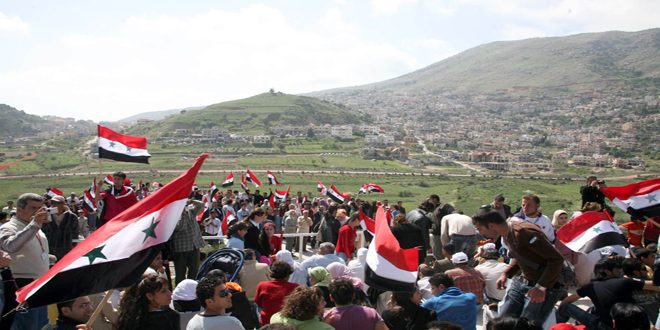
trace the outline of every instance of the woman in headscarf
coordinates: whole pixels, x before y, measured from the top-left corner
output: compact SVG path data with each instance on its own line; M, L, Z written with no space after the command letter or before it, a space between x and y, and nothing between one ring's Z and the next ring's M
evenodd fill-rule
M366 294L368 287L364 282L365 278L366 260L368 249L366 248L360 248L357 252L357 258L352 260L348 263L348 267L352 275L350 276L360 279L363 283L363 290Z
M364 291L364 284L358 277L353 277L351 272L349 268L345 265L339 262L333 262L326 267L331 276L332 280L342 279L347 279L351 281L355 289L355 295L354 304L362 304L368 301Z
M309 280L312 287L317 288L322 292L324 299L326 303L326 308L330 308L334 307L334 303L330 298L329 291L328 287L332 280L332 278L330 274L326 268L319 266L308 269Z
M307 287L307 273L304 267L298 262L293 260L292 253L287 250L281 250L276 253L276 260L285 262L289 264L293 268L293 272L289 278L289 282L293 283L297 283L303 286Z

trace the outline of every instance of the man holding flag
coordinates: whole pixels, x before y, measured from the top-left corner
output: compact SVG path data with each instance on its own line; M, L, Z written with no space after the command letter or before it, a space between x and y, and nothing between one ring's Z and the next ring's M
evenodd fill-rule
M104 200L104 206L100 217L97 222L97 229L125 210L137 203L137 197L132 188L124 185L126 178L126 174L120 171L113 173L113 183L109 188L102 192L98 191L103 183L99 184L95 193L95 202L97 205L99 200Z

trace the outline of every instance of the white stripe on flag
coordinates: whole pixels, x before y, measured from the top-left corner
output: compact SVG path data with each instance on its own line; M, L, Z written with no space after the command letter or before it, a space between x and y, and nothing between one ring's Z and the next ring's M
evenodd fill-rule
M105 246L101 252L105 255L105 258L95 258L91 264L94 264L125 259L138 252L146 249L152 246L165 242L170 238L176 226L177 220L171 218L179 218L187 200L183 199L171 203L156 212L146 215L120 230L99 246ZM65 267L63 271L84 266L90 265L89 258L84 256ZM159 224L154 228L156 238L147 235L144 230L150 227L153 220Z
M109 151L130 156L151 156L146 149L130 148L123 144L119 142L107 139L103 137L98 137L98 141L99 147Z
M606 233L611 232L622 233L616 224L608 220L602 220L591 227L575 238L571 241L564 244L569 248L574 251L578 251L586 244L597 236Z
M660 203L660 190L655 190L655 191L642 195L631 196L628 200L621 200L616 198L612 201L618 206L624 210L627 210L628 207L632 207L633 209L637 210L656 205Z
M375 237L370 244L367 254L366 262L375 274L381 277L397 281L412 283L416 282L417 272L412 272L398 268L377 253L375 245Z

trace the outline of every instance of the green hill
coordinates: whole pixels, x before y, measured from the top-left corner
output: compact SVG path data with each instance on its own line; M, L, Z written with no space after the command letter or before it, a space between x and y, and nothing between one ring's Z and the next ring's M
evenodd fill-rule
M5 104L0 104L0 137L6 138L7 137L21 137L33 135L39 131L37 126L46 122L43 118L35 115L31 115Z
M352 123L363 123L365 119L342 106L334 104L311 97L291 95L274 92L260 94L249 98L210 105L200 110L184 111L161 120L139 125L131 129L132 133L140 133L155 136L178 129L197 129L217 127L223 128L232 133L244 135L265 133L270 126L284 125L289 126L305 126L312 123L318 125L328 124L337 125Z
M342 91L359 90L383 90L403 93L407 92L420 93L448 92L456 94L476 94L509 91L524 92L542 89L552 89L557 92L575 92L606 88L611 86L624 85L632 86L660 85L660 28L635 32L611 32L579 34L570 36L494 42L478 46L424 68L399 77L381 82L361 86L337 89L312 93L309 95L326 95Z

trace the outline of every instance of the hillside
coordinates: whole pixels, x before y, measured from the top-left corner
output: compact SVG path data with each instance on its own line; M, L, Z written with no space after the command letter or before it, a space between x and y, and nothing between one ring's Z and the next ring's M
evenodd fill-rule
M290 95L281 93L264 93L249 98L210 105L200 110L190 111L182 111L178 114L172 115L164 119L132 128L132 132L156 136L178 129L185 129L198 130L204 128L220 127L234 134L246 135L251 134L263 134L267 131L268 127L281 125L292 126L305 126L311 123L318 125L327 124L363 123L364 119L343 107L311 97Z
M205 107L189 107L182 109L176 109L156 111L145 112L141 113L118 120L117 122L120 123L132 124L137 122L139 120L160 120L174 114L179 113L183 110L187 111L191 111L203 109Z
M20 137L29 136L38 132L38 126L46 122L43 118L35 115L31 115L5 104L0 104L0 137L4 138L9 137Z
M563 37L539 38L515 41L504 41L488 43L471 49L411 73L392 79L367 85L316 92L309 95L322 96L364 90L423 93L448 92L454 94L488 94L498 92L532 92L544 89L559 93L584 91L594 89L601 89L612 86L634 84L660 86L660 29L651 29L638 32L610 32L581 34Z

